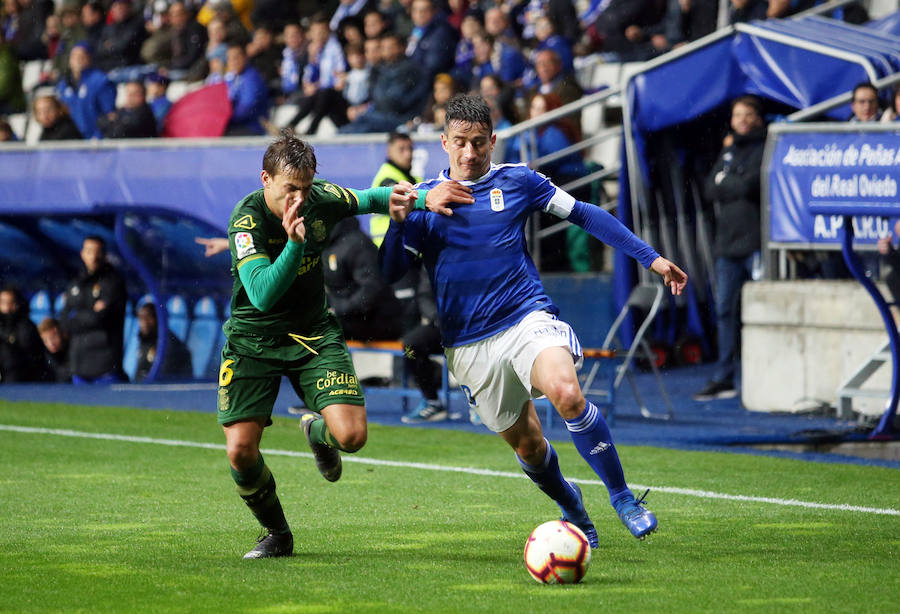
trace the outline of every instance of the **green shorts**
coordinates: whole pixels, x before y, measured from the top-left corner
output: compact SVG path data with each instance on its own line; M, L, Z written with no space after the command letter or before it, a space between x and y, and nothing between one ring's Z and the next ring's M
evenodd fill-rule
M308 408L318 412L329 405L344 404L364 406L365 400L339 325L335 323L311 337L294 334L271 337L234 333L229 336L223 349L219 377L218 400L218 422L222 424L262 417L271 425L271 415L279 390L282 376L286 376L297 394Z

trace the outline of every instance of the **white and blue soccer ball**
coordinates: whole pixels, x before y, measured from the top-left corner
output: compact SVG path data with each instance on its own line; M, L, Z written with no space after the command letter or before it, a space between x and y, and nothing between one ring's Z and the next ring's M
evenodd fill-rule
M546 584L567 584L579 582L584 576L591 562L591 548L587 538L579 528L568 522L561 520L556 520L542 523L532 531L525 545L524 559L528 572L536 581Z

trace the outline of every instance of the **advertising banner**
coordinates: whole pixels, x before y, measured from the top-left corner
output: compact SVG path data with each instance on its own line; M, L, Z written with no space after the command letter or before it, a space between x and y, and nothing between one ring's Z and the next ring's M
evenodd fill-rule
M900 127L889 131L791 132L778 131L769 167L770 241L774 243L838 243L845 215L853 215L854 232L857 242L873 243L890 232L896 218L900 217Z

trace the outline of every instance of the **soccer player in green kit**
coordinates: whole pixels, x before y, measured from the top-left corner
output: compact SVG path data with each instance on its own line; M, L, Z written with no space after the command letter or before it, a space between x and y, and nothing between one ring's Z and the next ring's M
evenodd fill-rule
M244 559L291 556L294 541L277 495L275 481L259 450L263 430L270 422L282 375L286 376L308 409L302 416L301 425L324 478L335 482L341 475L340 451L355 452L367 442L365 403L339 323L327 307L320 253L335 223L352 214L388 213L390 199L407 199L407 193L402 187L352 190L315 178L316 160L312 147L285 131L263 154L262 187L238 202L227 225L234 281L230 316L223 328L226 338L219 375L218 420L225 432L227 453L238 492L264 529L262 537ZM450 203L472 203L468 188L454 183L446 188L421 192L416 206L451 215Z

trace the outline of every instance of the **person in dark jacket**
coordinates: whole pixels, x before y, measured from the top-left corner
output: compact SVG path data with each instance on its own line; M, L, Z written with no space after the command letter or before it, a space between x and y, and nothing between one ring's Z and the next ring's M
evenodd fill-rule
M249 62L243 45L233 43L228 46L226 72L224 79L232 106L232 115L226 129L226 136L262 135L264 131L261 120L267 116L269 106L268 89L261 75Z
M39 141L66 140L76 140L84 138L75 123L69 115L68 110L65 106L55 95L40 95L33 101L33 111L35 119L42 127Z
M712 380L692 398L703 401L737 396L737 391L734 384L737 336L740 330L739 312L741 287L750 277L754 262L761 247L760 183L762 157L766 134L761 103L755 96L741 96L731 103L731 133L725 138L725 145L710 173L705 185L706 198L715 204L715 229L713 251L716 258L716 291L715 295L718 353L718 358Z
M146 379L157 358L158 334L158 323L155 306L151 303L146 303L140 306L137 313L138 333L140 341L135 381L142 381ZM191 355L189 350L183 341L169 331L166 338L165 354L159 376L167 378L178 378L184 379L192 377Z
M95 53L94 60L97 67L106 72L116 69L141 64L140 53L142 44L147 35L144 24L143 18L139 11L132 11L131 0L114 0L110 6L108 22L103 28Z
M36 327L29 317L27 304L18 289L10 285L0 289L0 383L46 381L51 378L44 360L44 347Z
M378 251L371 239L361 231L358 220L354 217L348 217L334 227L330 239L330 244L322 253L325 286L329 304L340 321L346 338L362 341L396 339L403 333L402 307L390 286L383 281L379 272Z
M369 109L350 123L340 128L339 133L390 132L422 111L428 97L431 81L426 78L420 66L403 55L403 39L394 33L388 33L381 39L382 51L382 63L379 67L372 86L372 99Z
M438 13L433 0L413 0L410 11L414 27L410 35L406 53L410 60L423 70L425 79L430 83L437 74L450 71L454 66L456 46L459 39L459 34L446 20L446 15Z
M70 361L74 383L103 383L126 380L122 367L124 324L126 300L126 289L124 279L106 259L106 245L104 239L98 236L89 236L84 239L80 254L84 265L83 271L67 290L61 321L64 327L71 334L70 351Z
M146 101L146 90L142 82L133 81L126 84L123 106L108 114L98 119L98 125L104 138L145 138L157 136L157 121L152 108Z
M45 356L48 370L52 375L51 381L62 383L71 382L71 372L68 355L69 345L69 337L56 318L46 317L38 324L37 329L45 348Z

